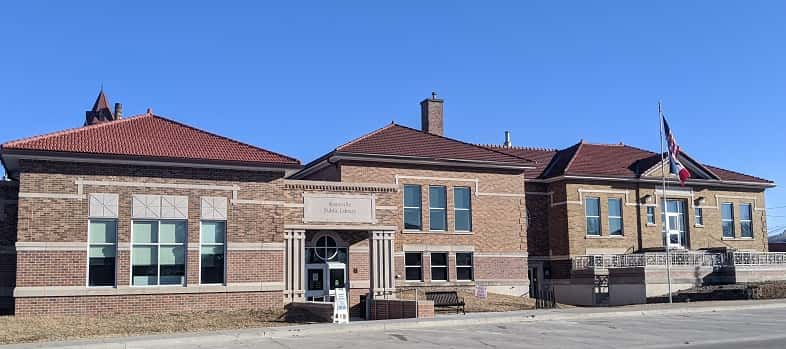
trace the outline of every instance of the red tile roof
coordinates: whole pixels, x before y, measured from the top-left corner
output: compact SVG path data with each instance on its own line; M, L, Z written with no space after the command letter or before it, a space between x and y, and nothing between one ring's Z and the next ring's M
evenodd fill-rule
M147 114L114 121L87 126L8 142L2 145L2 151L34 151L118 157L149 160L154 159L189 161L266 166L299 167L299 160L240 142L195 128L157 115Z
M529 178L539 178L543 179L565 175L574 175L604 177L639 178L642 173L660 163L662 157L657 153L622 144L590 144L582 141L570 147L560 150L522 147L514 147L506 148L499 146L486 146L486 147L510 154L534 160L536 169L524 174ZM712 166L697 163L698 166L702 166L724 181L735 181L768 184L774 183L765 179ZM694 172L693 178L699 178Z
M494 145L484 145L484 147L519 157L531 160L534 167L534 169L528 170L525 171L525 178L539 178L552 161L559 150L553 149L526 147L506 147Z
M392 123L391 124L336 148L335 152L358 154L422 158L434 160L453 160L498 163L528 166L532 164L528 159L480 146L463 142Z

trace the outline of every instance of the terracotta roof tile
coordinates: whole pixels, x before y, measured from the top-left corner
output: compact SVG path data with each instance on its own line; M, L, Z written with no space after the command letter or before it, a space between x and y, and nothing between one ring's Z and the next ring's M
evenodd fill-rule
M582 142L561 150L521 147L513 147L507 148L500 146L490 145L486 147L510 154L533 160L536 168L525 173L527 178L539 178L543 179L565 175L576 175L605 177L637 178L644 172L661 162L661 154L622 144L595 144ZM698 163L722 180L761 183L774 183L771 181L753 176ZM694 178L698 177L695 173L691 173Z
M553 149L529 147L519 147L517 146L507 147L496 145L483 145L484 147L519 157L531 160L531 164L536 168L525 171L525 178L540 178L554 158L558 151L557 149Z
M157 115L147 114L109 122L76 128L9 142L2 145L2 150L38 151L102 155L138 158L155 158L173 160L190 160L235 163L251 165L279 165L287 167L299 167L299 161L293 158L240 142L195 128Z
M336 152L362 154L424 158L436 160L450 160L471 161L525 165L531 165L530 160L518 156L440 136L392 123L387 126L365 135L336 148Z

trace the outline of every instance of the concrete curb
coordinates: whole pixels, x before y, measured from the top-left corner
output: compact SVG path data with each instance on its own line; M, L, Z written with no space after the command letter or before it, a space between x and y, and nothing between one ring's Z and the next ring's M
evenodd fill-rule
M610 308L577 308L554 310L538 310L501 313L476 313L463 316L447 316L430 319L410 319L355 322L345 325L323 324L288 326L264 328L156 335L79 340L64 342L47 342L0 345L0 348L141 348L154 345L203 345L269 338L282 338L359 332L390 331L414 329L509 323L518 322L553 321L575 321L599 318L614 318L681 314L764 309L786 309L786 301L741 301L698 303L681 303L669 305L645 305Z

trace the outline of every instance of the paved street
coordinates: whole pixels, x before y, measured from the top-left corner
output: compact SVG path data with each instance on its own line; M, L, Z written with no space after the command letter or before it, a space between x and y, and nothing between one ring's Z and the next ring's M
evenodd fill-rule
M786 304L749 302L733 303L742 309L731 309L726 303L718 302L719 306L702 305L695 303L636 308L611 308L607 309L589 308L562 310L551 312L536 312L536 321L524 320L528 315L513 317L503 314L491 314L487 319L483 315L453 316L424 324L409 322L388 323L388 328L400 328L393 330L370 330L367 325L380 324L385 322L355 324L349 328L332 325L305 326L301 336L293 336L289 328L275 329L271 332L257 332L245 330L171 336L155 336L124 339L120 338L42 345L51 348L163 348L168 349L195 348L398 348L403 346L415 348L691 348L786 348ZM447 324L453 319L463 319L456 325ZM402 329L403 325L419 327L412 329ZM39 343L20 347L39 347ZM501 316L508 316L508 321L500 321ZM546 320L553 315L561 319Z
M782 331L786 323L786 311L782 309L735 312L700 313L662 316L647 316L569 321L545 321L491 325L392 331L388 332L355 333L338 338L334 336L306 337L261 341L271 348L348 348L355 347L394 348L404 345L421 348L645 348L786 348L786 332Z

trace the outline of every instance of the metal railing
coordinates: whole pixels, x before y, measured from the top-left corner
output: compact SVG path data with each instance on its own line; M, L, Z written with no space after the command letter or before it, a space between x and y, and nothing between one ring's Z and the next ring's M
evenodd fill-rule
M669 253L670 265L683 266L727 267L737 265L786 265L786 252L728 252L722 253L700 252L675 252ZM640 253L636 254L600 255L585 255L572 257L573 270L581 270L638 267L657 266L665 266L667 258L666 253Z

